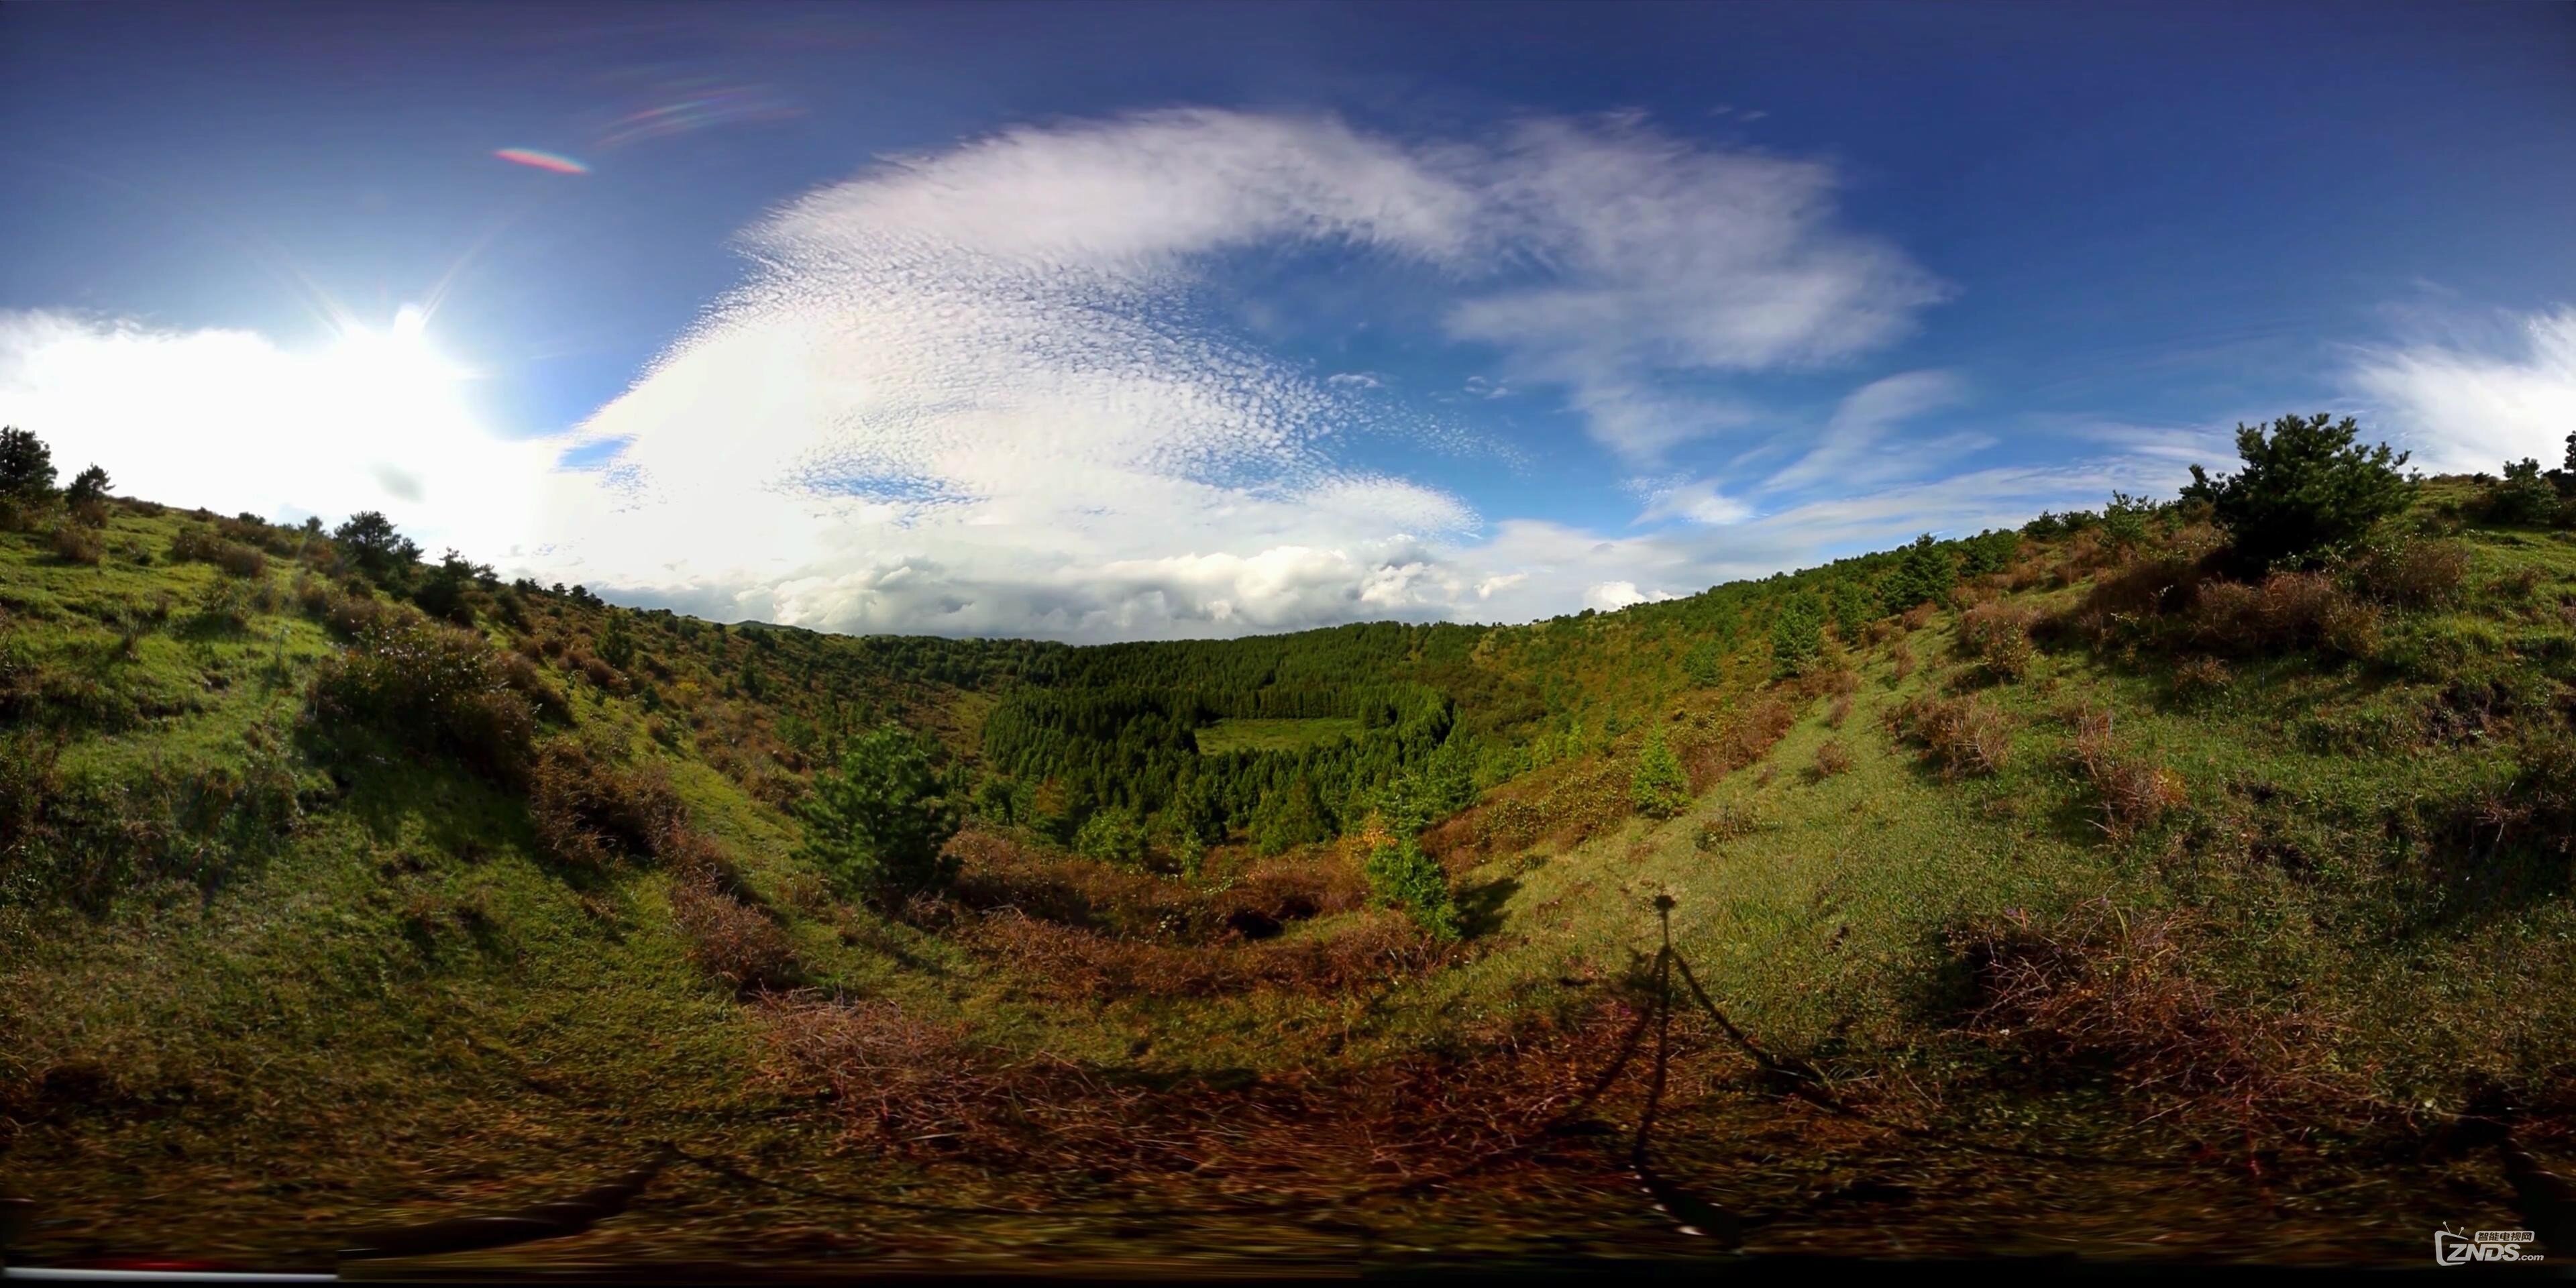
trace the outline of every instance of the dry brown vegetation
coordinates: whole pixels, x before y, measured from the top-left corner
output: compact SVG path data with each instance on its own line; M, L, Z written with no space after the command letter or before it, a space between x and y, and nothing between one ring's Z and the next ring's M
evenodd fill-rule
M764 992L793 986L801 976L800 964L783 928L765 910L749 905L725 890L712 872L700 870L676 874L670 893L671 911L691 963L742 993Z
M2179 776L2148 758L2120 747L2115 738L2111 713L2093 708L2079 713L2073 721L2076 731L2071 754L2075 766L2092 788L2102 817L2096 823L2113 841L2123 841L2163 820L2166 815L2187 802L2186 790Z
M841 1115L853 1144L921 1164L957 1163L1100 1199L1164 1193L1202 1202L1328 1200L1357 1190L1494 1172L1518 1164L1568 1106L1581 1102L1587 1079L1609 1064L1634 1013L1621 1003L1603 1003L1567 1020L1531 1020L1509 1031L1479 1035L1458 1054L1413 1054L1346 1068L1284 1071L1257 1076L1150 1076L1101 1070L1049 1055L1015 1055L977 1043L964 1026L930 1023L885 1000L841 1002L781 997L760 1012L773 1054L767 1076L784 1091L823 1099Z
M2266 1136L2321 1122L2320 1105L2354 1105L2358 1099L2324 1059L2329 1026L2312 1016L2245 1005L2190 972L2186 939L2192 924L2180 913L2127 909L2101 899L2054 920L2018 912L1963 928L1951 937L1973 989L1964 1031L2017 1057L2026 1070L2048 1080L2079 1080L2114 1071L2123 1094L2188 1122Z
M1977 696L1947 698L1927 695L1908 700L1888 714L1892 729L1899 736L1918 743L1946 778L1996 773L2007 763L2011 752L2011 718Z
M1850 749L1838 740L1829 740L1818 746L1813 767L1815 775L1818 779L1836 776L1849 771L1853 767L1854 761Z
M1971 606L1959 616L1958 640L1961 651L1986 677L1998 682L2012 682L2026 674L2037 654L2030 630L2037 614L2026 606L1995 600Z

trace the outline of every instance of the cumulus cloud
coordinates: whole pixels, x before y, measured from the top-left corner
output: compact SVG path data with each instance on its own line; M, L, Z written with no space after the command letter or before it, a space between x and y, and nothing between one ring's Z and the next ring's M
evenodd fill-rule
M2356 391L2379 408L2395 430L2395 439L2414 452L2413 464L2432 472L2496 472L2504 461L2535 457L2552 466L2564 456L2568 434L2576 431L2576 305L2519 319L2499 336L2428 341L2363 349L2351 374Z

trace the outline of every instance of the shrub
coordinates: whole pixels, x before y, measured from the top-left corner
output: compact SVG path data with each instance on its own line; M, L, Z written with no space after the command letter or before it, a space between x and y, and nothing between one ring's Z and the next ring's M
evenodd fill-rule
M2468 551L2456 541L2417 540L2372 546L2353 565L2353 576L2362 592L2379 601L2400 608L2422 608L2446 604L2455 599L2469 564Z
M1973 990L1964 1026L1970 1035L2014 1054L2041 1076L2089 1082L2114 1069L2122 1093L2154 1103L2189 1122L2208 1118L2244 1133L2250 1146L2259 1128L2315 1124L2320 1106L2344 1100L2340 1079L2326 1071L2319 1025L2303 1016L2235 1004L2190 971L2183 952L2188 925L2179 914L2122 909L2105 898L2060 918L2044 919L2019 911L1970 925L1950 935Z
M194 561L211 563L230 575L247 578L265 575L266 557L262 551L254 547L226 539L203 527L185 526L173 535L168 556L175 561Z
M1845 692L1836 694L1828 706L1826 721L1828 727L1839 729L1848 719L1852 711L1854 700L1853 694Z
M2414 481L2398 471L2409 457L2382 444L2366 449L2356 445L2357 423L2349 416L2337 424L2322 414L2311 417L2285 416L2268 429L2239 425L2236 443L2244 466L2238 473L2213 479L2197 464L2183 497L2208 504L2213 519L2231 535L2235 560L2255 572L2304 563L2354 544L2379 521L2404 509L2414 494Z
M1958 633L1960 645L1988 676L1999 681L2017 680L2027 672L2037 653L2029 631L2036 614L2029 609L1995 600L1969 608L1960 615Z
M1443 868L1410 837L1400 837L1373 847L1363 867L1373 898L1382 905L1404 909L1425 932L1442 941L1455 940L1460 934L1459 918Z
M2266 578L2258 587L2232 582L2215 582L2202 586L2186 618L2185 633L2192 642L2213 651L2252 655L2310 648L2351 657L2367 657L2376 646L2380 624L2377 610L2345 593L2330 576L2309 572L2278 572Z
M944 887L955 878L956 864L942 849L958 829L959 819L920 745L903 730L883 727L850 742L837 771L817 774L811 793L797 810L805 823L804 855L847 888L897 896Z
M1714 850L1727 841L1747 836L1762 827L1761 820L1749 808L1734 802L1722 802L1714 814L1701 822L1694 835L1695 847L1702 851Z
M479 635L420 621L395 621L366 626L345 651L323 661L313 683L313 712L324 721L344 721L379 732L420 749L451 753L478 772L500 781L517 781L525 771L537 730L536 711L528 698L513 687L493 648Z
M95 529L68 521L57 524L50 539L53 554L65 563L93 566L100 564L105 552L104 542Z
M2193 703L2224 694L2232 683L2231 673L2223 662L2213 657L2201 656L2188 659L2176 666L2172 678L2172 692L2177 701Z
M2094 790L2102 817L2096 824L2114 841L2123 841L2161 821L2166 814L2184 804L2187 798L2180 778L2164 767L2121 750L2114 739L2111 713L2095 710L2079 716L2073 750L2074 763Z
M2557 488L2543 476L2538 459L2528 458L2522 461L2504 463L2502 480L2483 485L2476 503L2479 517L2486 522L2510 525L2536 525L2550 522L2556 517L2560 502Z
M528 810L540 850L553 861L584 871L603 871L622 860L649 860L672 849L687 812L665 775L657 769L613 766L572 738L557 737L542 744L528 770Z
M1146 860L1148 843L1146 829L1133 810L1112 806L1094 811L1077 832L1073 842L1076 852L1093 859L1128 866L1141 866Z
M684 942L690 962L744 994L773 991L794 986L801 976L800 963L782 927L772 917L725 892L709 877L694 874L675 881L670 894L674 923Z
M1946 777L2000 772L2010 756L2011 728L2008 718L1976 697L1946 698L1923 696L1904 703L1891 716L1898 733L1921 744Z
M1632 798L1637 812L1655 818L1668 818L1679 814L1689 803L1689 781L1678 758L1659 729L1650 734L1640 753L1632 779Z
M1853 768L1854 761L1850 749L1838 740L1829 740L1818 747L1814 764L1815 775L1820 779L1839 775Z

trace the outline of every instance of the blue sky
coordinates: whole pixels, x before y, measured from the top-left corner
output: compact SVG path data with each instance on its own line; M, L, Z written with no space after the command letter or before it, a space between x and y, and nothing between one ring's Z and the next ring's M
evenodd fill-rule
M594 584L627 601L831 628L1100 638L1231 633L1376 617L1512 620L1619 604L2176 481L2189 460L2222 461L2234 422L2296 409L2346 409L2441 468L2556 453L2576 411L2576 9L2564 5L726 6L144 7L99 4L0 8L0 412L146 496L291 517L371 508L506 568ZM499 148L543 149L589 166L564 175L496 159Z

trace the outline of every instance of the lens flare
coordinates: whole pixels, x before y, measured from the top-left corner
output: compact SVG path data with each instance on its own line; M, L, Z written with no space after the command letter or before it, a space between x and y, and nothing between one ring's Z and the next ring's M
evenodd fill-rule
M505 148L494 151L492 155L505 161L555 173L576 175L589 173L589 167L581 162L560 154L525 148Z

